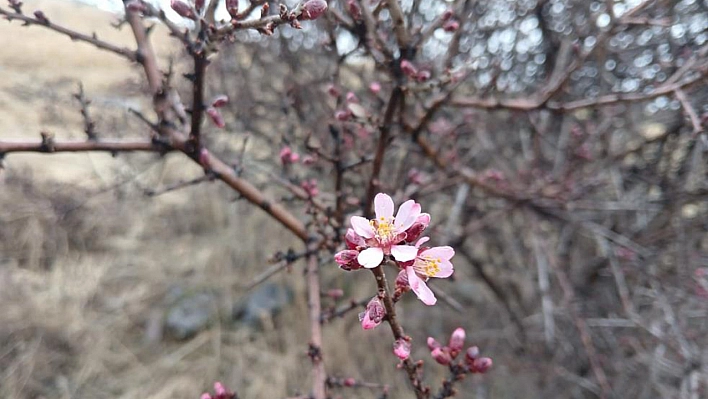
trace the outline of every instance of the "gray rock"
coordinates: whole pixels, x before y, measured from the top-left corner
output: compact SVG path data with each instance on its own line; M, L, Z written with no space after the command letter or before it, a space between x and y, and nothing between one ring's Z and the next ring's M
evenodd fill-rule
M293 292L289 287L283 286L273 283L265 283L246 296L241 298L237 304L233 307L233 315L235 320L243 323L252 327L259 327L263 318L272 318L293 300Z
M178 339L187 339L206 329L209 324L217 315L218 309L214 295L204 292L200 292L190 295L186 295L176 300L172 306L168 310L165 320L165 325L167 333L171 336Z

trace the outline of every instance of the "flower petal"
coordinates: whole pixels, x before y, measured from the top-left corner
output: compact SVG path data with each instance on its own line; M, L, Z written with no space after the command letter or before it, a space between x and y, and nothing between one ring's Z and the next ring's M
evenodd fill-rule
M381 248L373 247L364 250L358 254L357 260L360 264L366 268L374 268L380 265L383 260L384 254L383 250Z
M375 233L371 225L368 220L362 217L358 216L352 216L350 220L353 229L355 233L362 237L366 238L370 238L374 237Z
M396 215L394 224L398 231L402 231L406 230L414 224L417 218L420 214L421 206L413 200L408 200L400 206Z
M433 258L438 258L450 261L449 260L453 257L455 253L453 248L449 246L441 246L439 247L433 247L425 250L421 252L421 256Z
M416 258L418 252L418 248L414 246L406 245L393 245L391 248L391 254L397 261L401 262L405 262L410 261Z
M412 290L423 303L430 306L434 305L437 301L433 293L424 281L417 275L412 267L407 268L409 283Z
M426 236L425 237L421 237L415 244L415 247L418 248L423 244L428 241L429 241L430 238Z
M379 220L383 218L387 220L393 217L394 204L392 198L386 194L382 193L378 193L375 197L374 201L376 218Z
M439 262L440 270L436 274L431 277L441 278L445 278L449 277L453 274L454 270L452 263L447 260L443 259L442 258L440 264Z

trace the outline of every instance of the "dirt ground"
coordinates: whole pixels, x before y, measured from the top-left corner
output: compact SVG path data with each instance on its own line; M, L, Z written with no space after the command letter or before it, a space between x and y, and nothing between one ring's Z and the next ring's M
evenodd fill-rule
M236 389L243 398L277 398L308 391L309 360L305 355L308 336L301 264L272 280L293 288L294 300L276 318L265 320L256 328L234 324L229 316L231 307L247 294L242 285L268 266L266 259L279 250L300 249L286 233L216 182L150 198L143 194L145 188L155 188L199 175L201 171L176 155L162 158L151 155L112 156L103 154L46 155L16 154L6 157L0 176L0 398L196 398L217 379ZM99 134L108 137L144 137L145 131L126 110L148 106L138 68L117 57L40 28L0 23L0 133L1 139L38 139L40 131L48 131L63 139L84 137L77 103L72 97L81 81L92 101ZM325 328L327 370L333 375L393 383L392 397L408 397L402 373L396 370L394 356L377 356L390 351L390 335L383 329L364 333L358 325L355 313L332 323ZM165 299L175 287L188 291L210 291L220 315L207 329L186 340L176 340L159 332L166 310ZM115 17L88 7L50 0L24 0L26 12L41 8L50 19L125 46L132 46L129 30L112 28ZM421 342L428 335L451 330L451 319L463 320L468 329L474 325L473 314L461 317L403 304L402 315L428 327L412 334ZM347 297L359 298L374 289L369 275L346 275L333 267L322 272L326 282L345 287ZM179 53L160 30L153 37L163 61ZM415 358L428 357L424 345L416 346ZM350 397L372 397L376 393L362 390ZM485 331L479 337L500 335L498 331ZM430 372L431 382L440 377Z

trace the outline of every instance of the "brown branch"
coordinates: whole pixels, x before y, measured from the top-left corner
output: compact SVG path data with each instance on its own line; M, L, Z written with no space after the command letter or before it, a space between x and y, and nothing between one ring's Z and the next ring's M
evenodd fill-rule
M386 320L390 327L394 340L405 339L404 331L397 318L395 310L395 305L391 296L382 264L375 268L371 269L375 277L379 293L379 296L382 300L386 311ZM422 399L427 398L430 389L424 386L418 375L418 367L409 357L401 363L414 390L417 399Z
M191 125L190 136L197 148L200 147L201 125L205 108L204 99L205 81L206 69L209 62L206 57L206 55L203 51L202 53L193 55L194 63L194 77L192 95Z
M314 399L326 399L326 383L327 377L322 356L322 339L321 324L320 320L322 315L321 309L319 271L319 261L316 253L317 247L317 242L309 242L307 251L311 253L307 258L307 271L308 303L310 323L311 338L310 345L310 355L312 362L313 371L312 382L312 393Z
M16 152L36 152L43 153L66 152L87 152L92 151L117 153L118 152L131 152L142 151L163 153L172 150L167 146L160 142L148 140L106 140L98 141L94 140L72 141L58 141L51 139L51 145L45 139L41 142L13 141L0 141L0 154L6 154Z
M114 53L123 57L133 62L140 62L140 58L136 52L127 48L120 47L99 39L95 34L91 35L84 34L53 23L46 17L42 19L38 18L34 18L23 14L11 12L0 7L0 15L4 15L8 21L17 20L22 21L27 25L34 25L41 26L67 36L74 41L79 41L91 44L100 49Z

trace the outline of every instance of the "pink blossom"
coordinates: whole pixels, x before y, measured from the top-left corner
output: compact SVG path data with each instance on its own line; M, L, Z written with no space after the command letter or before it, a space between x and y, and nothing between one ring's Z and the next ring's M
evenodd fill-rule
M385 255L390 255L400 262L415 260L418 250L415 246L398 244L406 238L405 231L412 226L420 215L421 208L419 204L412 200L405 201L399 208L395 217L393 216L394 204L390 196L379 192L374 200L376 218L371 221L359 216L353 216L350 221L355 233L364 238L369 247L361 252L358 257L358 263L367 268L373 268L380 265ZM409 282L411 277L409 272Z
M450 260L454 255L454 250L448 246L441 247L434 247L421 250L412 264L406 266L410 287L420 300L427 305L434 305L437 301L433 293L426 283L427 279L431 277L442 278L448 278L454 271L453 266ZM416 247L427 241L427 237L423 237L417 242Z
M399 338L394 342L393 347L394 354L401 360L405 360L409 358L411 349L411 345L410 342L403 338Z
M359 319L361 323L363 329L367 330L372 329L379 325L383 320L386 314L385 308L381 301L378 297L374 297L368 302L365 312L359 313Z

